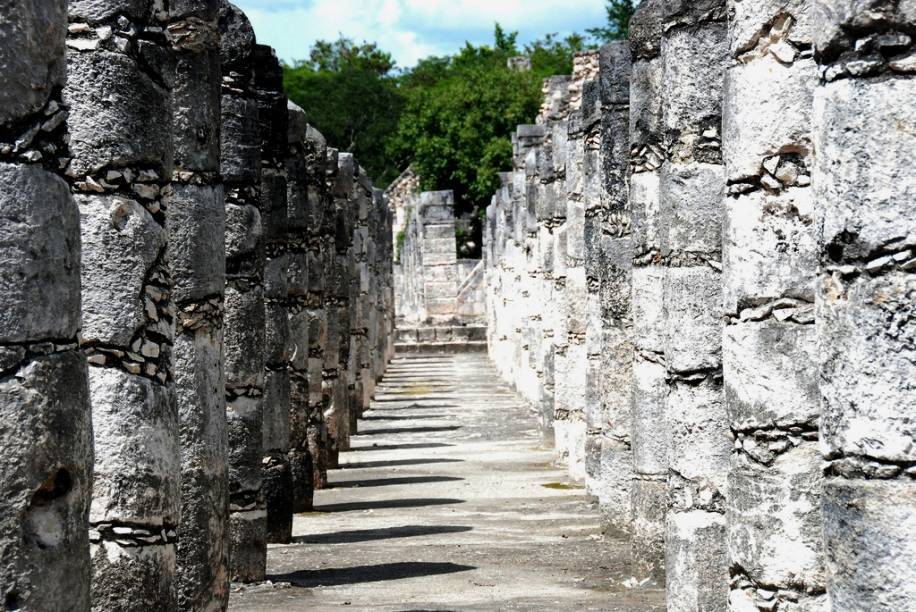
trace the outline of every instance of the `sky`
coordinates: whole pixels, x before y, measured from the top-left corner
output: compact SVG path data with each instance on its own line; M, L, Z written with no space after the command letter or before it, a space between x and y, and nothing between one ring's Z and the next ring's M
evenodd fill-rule
M317 39L335 40L342 34L357 41L377 42L381 48L393 54L399 67L408 68L424 57L454 53L467 41L477 44L492 44L494 25L497 21L508 31L519 31L519 42L525 43L552 32L563 36L575 31L583 32L586 28L605 25L604 0L233 0L252 20L259 43L273 46L281 59L291 63L295 60L307 58L309 49Z

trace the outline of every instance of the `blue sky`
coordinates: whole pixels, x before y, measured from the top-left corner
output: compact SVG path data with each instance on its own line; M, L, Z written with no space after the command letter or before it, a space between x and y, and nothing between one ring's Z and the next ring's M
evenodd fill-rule
M468 40L476 44L491 43L494 23L498 21L507 30L518 30L523 43L552 32L562 35L605 24L604 0L235 0L236 4L246 12L253 23L259 42L273 46L281 59L288 61L305 58L313 42L319 39L334 39L343 34L360 42L364 40L373 41L394 55L399 67L410 67L423 57L453 53Z

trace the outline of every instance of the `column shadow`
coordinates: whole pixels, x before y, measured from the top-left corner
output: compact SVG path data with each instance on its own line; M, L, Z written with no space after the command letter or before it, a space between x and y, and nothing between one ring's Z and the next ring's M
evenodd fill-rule
M463 462L463 459L449 458L420 458L416 459L406 459L383 461L372 461L356 463L348 463L340 465L340 469L357 469L386 467L405 466L444 463L452 463Z
M438 575L474 570L476 567L446 562L398 562L378 565L370 565L342 568L328 568L317 570L301 570L289 573L267 576L272 582L287 582L299 588L310 588L336 586L369 582L377 582Z
M315 511L325 513L401 508L412 508L442 505L448 505L465 503L465 500L448 498L416 498L414 499L370 500L320 505L315 507Z
M306 535L293 537L292 542L298 544L335 544L354 543L393 539L468 532L474 529L470 526L458 526L444 525L440 526L422 525L407 525L395 527L344 531L331 533Z
M459 477L437 476L413 476L411 477L402 477L375 479L354 480L334 482L330 483L330 489L347 488L368 488L386 486L449 482L462 481L466 479Z

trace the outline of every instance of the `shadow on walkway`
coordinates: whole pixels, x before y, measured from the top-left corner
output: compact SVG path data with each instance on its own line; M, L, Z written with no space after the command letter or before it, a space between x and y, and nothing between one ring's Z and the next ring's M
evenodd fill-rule
M451 415L445 414L440 414L393 416L373 416L369 414L360 418L364 421L386 421L415 420L429 419L446 418Z
M377 479L353 480L346 481L332 482L328 488L334 489L341 488L366 488L386 486L448 482L462 481L466 479L459 477L437 476L417 476L413 477L400 477Z
M446 574L473 570L477 567L445 562L441 563L421 562L402 562L377 565L342 568L328 568L317 570L302 570L286 574L268 576L272 582L288 582L300 588L313 588L323 586L335 586L368 582L376 582Z
M439 432L454 431L463 428L459 424L452 426L419 427L407 428L399 428L377 429L359 432L357 436L382 435L394 435L406 433L432 433Z
M409 525L398 527L345 531L330 533L299 536L293 538L292 542L298 544L334 544L353 543L402 538L469 532L473 530L472 526L428 525Z
M358 463L352 463L342 464L339 468L344 469L385 468L383 467L405 466L444 463L452 463L463 462L463 459L451 458L419 458L417 459L409 459L382 461L370 461Z
M348 452L384 451L399 450L427 449L451 447L456 445L445 443L406 443L404 444L392 444L390 445L376 444L369 446L351 447Z
M418 498L413 499L373 500L321 505L315 507L315 511L326 513L384 509L393 508L412 508L441 505L461 504L466 500L447 498Z

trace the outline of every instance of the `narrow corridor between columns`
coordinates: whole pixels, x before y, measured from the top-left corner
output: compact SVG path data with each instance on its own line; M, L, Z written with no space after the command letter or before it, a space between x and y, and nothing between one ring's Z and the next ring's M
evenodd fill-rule
M500 381L484 353L399 356L392 363L347 453L341 454L341 469L329 473L330 489L315 492L315 512L295 516L293 544L269 547L267 584L234 587L229 608L236 611L359 610L399 611L418 610L590 610L640 612L664 610L664 587L650 583L638 584L630 576L629 546L623 534L603 533L597 507L581 487L568 482L564 469L552 464L552 450L541 447L536 418L525 404Z

